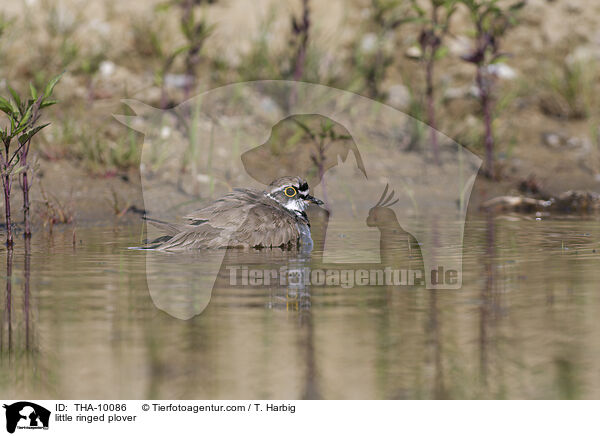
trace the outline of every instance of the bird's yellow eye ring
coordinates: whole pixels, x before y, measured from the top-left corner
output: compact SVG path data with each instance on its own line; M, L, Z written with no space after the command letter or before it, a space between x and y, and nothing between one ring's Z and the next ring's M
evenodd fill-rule
M290 187L285 188L284 193L287 196L291 198L295 196L296 196L297 192L295 188L290 186Z

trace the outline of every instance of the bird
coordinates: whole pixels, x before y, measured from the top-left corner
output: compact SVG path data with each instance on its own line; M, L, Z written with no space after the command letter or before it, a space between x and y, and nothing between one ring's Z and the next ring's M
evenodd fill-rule
M264 191L244 188L237 188L204 208L194 211L183 217L187 221L181 224L165 222L148 217L143 218L166 234L138 248L165 251L178 251L204 249L233 248L270 248L297 249L312 248L309 219L305 211L310 204L323 205L322 201L310 195L308 183L300 176L285 176L273 180Z

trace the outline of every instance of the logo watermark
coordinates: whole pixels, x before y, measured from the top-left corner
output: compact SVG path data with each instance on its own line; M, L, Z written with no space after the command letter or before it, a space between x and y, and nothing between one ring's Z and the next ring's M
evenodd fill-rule
M5 409L6 423L6 430L10 433L14 433L16 429L37 430L43 429L46 430L49 428L49 423L51 412L47 409L35 403L25 401L21 401L8 405L2 405Z
M462 244L465 218L472 187L482 159L438 131L439 154L435 160L429 140L432 128L397 109L350 92L321 85L289 81L258 81L232 84L203 93L172 109L160 110L134 100L123 101L135 111L135 116L115 115L121 122L145 134L140 169L145 207L149 220L146 247L146 270L149 292L156 306L175 317L187 320L206 309L214 287L231 285L218 277L231 272L225 267L242 265L227 241L261 241L263 251L248 261L248 279L281 283L280 269L296 256L312 268L310 273L299 274L311 285L330 282L332 286L393 285L398 282L433 289L459 289L462 285ZM306 212L310 225L293 230L303 242L277 259L275 253L289 228L277 215L282 209L271 213L257 205L268 198L282 202L295 201L295 195L306 195L304 189L282 187L280 200L269 185L280 176L299 177L307 182L311 194L325 203ZM219 208L225 195L245 204L222 215ZM266 261L278 272L276 276L250 271L250 265ZM204 246L218 246L225 249L204 250ZM284 286L291 284L288 270ZM257 248L247 243L246 250Z
M282 266L278 268L261 269L251 268L245 265L229 265L225 267L229 272L229 286L248 286L252 287L263 286L302 287L313 286L340 287L344 289L366 286L425 286L425 274L423 270L399 269L388 267L381 269L315 269L308 267L294 267ZM452 286L459 281L459 272L455 270L445 270L440 266L437 270L431 271L430 282L439 285L446 284Z

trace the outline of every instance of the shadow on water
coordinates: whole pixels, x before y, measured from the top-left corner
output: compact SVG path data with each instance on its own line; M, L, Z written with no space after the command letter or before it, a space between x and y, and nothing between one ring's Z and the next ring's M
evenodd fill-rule
M489 214L486 217L486 252L484 257L485 273L484 271L485 283L481 293L479 330L480 334L479 340L480 368L480 381L482 389L485 391L488 386L488 366L489 362L488 351L490 344L488 338L488 328L490 328L493 316L494 279L495 271L495 236L494 219L493 215Z
M9 248L6 253L6 288L5 297L4 320L2 324L3 330L6 326L6 334L7 342L4 341L5 338L4 331L2 335L3 343L2 351L3 357L6 352L6 356L10 361L13 347L12 314L12 282L13 260L13 251Z
M6 265L4 309L0 329L0 358L6 365L20 365L29 363L32 354L31 337L30 290L31 258L31 238L24 238L22 278L13 275L14 263L14 252L12 248L5 250ZM22 284L22 294L14 285ZM17 302L15 298L22 295L22 303ZM18 309L22 309L21 313L17 313Z
M25 348L28 352L30 349L30 286L31 264L31 237L27 235L24 239L24 244L25 248L24 253L24 265L23 269L24 281L24 307L25 329Z

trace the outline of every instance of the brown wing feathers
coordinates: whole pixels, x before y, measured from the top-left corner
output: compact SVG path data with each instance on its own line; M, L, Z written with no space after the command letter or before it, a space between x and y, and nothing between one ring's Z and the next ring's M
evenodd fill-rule
M298 233L296 219L289 213L279 208L274 201L257 192L244 189L238 189L208 206L193 212L184 217L189 222L185 224L173 224L149 218L145 218L148 222L165 232L169 238L162 237L148 244L147 248L152 248L164 250L182 250L208 248L243 247L277 247L286 245L297 246L298 240Z

